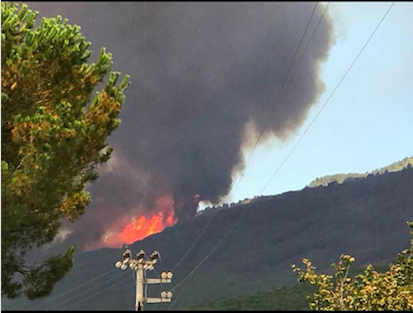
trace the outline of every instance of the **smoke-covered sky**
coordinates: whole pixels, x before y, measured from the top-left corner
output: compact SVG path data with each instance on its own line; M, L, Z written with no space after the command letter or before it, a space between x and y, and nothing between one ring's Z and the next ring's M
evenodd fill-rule
M316 3L145 3L123 2L29 3L30 7L39 10L42 16L54 16L59 14L82 27L82 32L91 43L95 56L103 46L113 53L114 69L130 75L132 84L126 92L126 102L121 114L122 124L109 140L116 150L112 160L102 168L100 178L91 188L93 202L88 211L72 228L72 237L82 245L97 240L115 224L119 227L129 219L152 209L160 197L171 196L175 204L175 213L180 221L192 218L196 210L195 194L199 194L199 200L217 203L230 192L233 180L244 163L242 149L255 142L258 134L264 131L263 142L276 138L283 141L291 138L306 119L309 110L317 101L325 89L321 76L322 65L328 58L329 52L335 41L333 23L328 13L324 18L297 71L279 95L280 88L289 68ZM325 6L318 4L305 39L309 38Z
M265 190L264 194L274 194L303 188L317 177L341 173L365 173L413 155L413 18L413 3L397 1L341 85L293 153ZM280 165L317 114L363 46L391 4L390 2L331 2L328 9L334 22L336 42L330 51L330 56L323 66L322 80L326 83L326 90L311 109L305 122L292 138L285 142L274 140L258 147L234 196L236 200L256 196ZM243 154L248 156L250 152L246 149Z

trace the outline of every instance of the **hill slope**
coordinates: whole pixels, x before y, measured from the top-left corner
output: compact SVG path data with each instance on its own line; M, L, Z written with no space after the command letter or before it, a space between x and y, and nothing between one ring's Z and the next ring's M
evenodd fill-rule
M375 175L379 174L383 174L387 172L396 172L401 170L405 168L413 166L413 157L407 157L402 160L381 168L363 174L359 173L351 173L343 174L327 175L316 179L312 181L309 185L309 187L326 186L331 183L338 183L340 184L347 180L362 178L372 174Z
M309 306L306 297L311 294L313 287L306 285L296 284L292 286L285 286L277 290L259 292L249 295L244 295L232 298L207 303L191 308L191 310L214 311L232 311L236 310L249 311L260 311L267 310L272 311L276 310L297 311L309 311Z
M336 261L342 253L350 254L356 257L356 267L370 262L376 265L387 264L409 243L409 235L404 222L413 219L413 167L398 172L375 175L341 184L333 184L326 187L306 188L300 191L290 192L275 196L261 198L252 204L248 212L226 240L217 249L194 275L189 282L174 290L174 298L178 300L174 309L193 306L207 301L274 289L297 281L289 266L293 263L299 263L304 256L310 258L320 271L329 272L331 263ZM69 305L69 310L129 310L133 308L134 298L134 286L132 278L108 291L102 290L130 275L130 271L119 278L114 277L120 272L114 271L102 279L43 306L36 309L47 309L61 301L68 301L52 309L61 309ZM133 244L131 248L134 253L143 248L149 255L155 248L160 251L166 269L172 269L193 243L211 217L210 211L185 224L179 224ZM174 272L173 285L163 287L168 290L178 283L208 254L248 206L244 205L219 211L199 242L181 265ZM52 295L58 295L114 268L114 263L122 257L123 249L102 249L77 255L74 268L56 287ZM3 309L27 309L43 301L2 300ZM69 298L106 280L105 284L73 300ZM148 305L145 309L168 309L171 305L163 304L162 306ZM103 292L79 304L76 302L99 291ZM150 292L159 294L160 288L151 285ZM162 263L156 267L161 271Z
M208 301L197 306L191 308L191 310L214 311L218 310L223 311L231 311L235 310L250 311L257 311L310 311L307 297L313 294L317 289L317 288L306 283L296 283L296 284L285 286L279 289L254 293L231 298L214 301ZM350 268L349 276L353 278L357 275L363 273L365 269L357 268L359 269ZM388 266L373 267L379 272L384 272L388 270Z

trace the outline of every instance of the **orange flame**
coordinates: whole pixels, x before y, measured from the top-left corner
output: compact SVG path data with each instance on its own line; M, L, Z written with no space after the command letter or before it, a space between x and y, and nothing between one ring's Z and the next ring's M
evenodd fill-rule
M163 231L165 227L173 226L177 221L174 215L174 210L164 212L159 212L148 218L144 216L137 218L135 222L125 226L121 234L121 238L124 243L130 244L134 242L142 239L153 234Z
M171 197L166 196L160 198L156 201L155 206L147 215L143 215L137 218L133 218L132 223L125 223L125 217L122 217L114 222L112 227L96 242L89 243L85 248L86 251L98 249L103 247L114 248L118 248L125 244L131 244L136 241L143 239L149 236L163 231L167 227L173 226L179 220L175 217L174 210L174 204ZM145 209L140 207L140 211Z

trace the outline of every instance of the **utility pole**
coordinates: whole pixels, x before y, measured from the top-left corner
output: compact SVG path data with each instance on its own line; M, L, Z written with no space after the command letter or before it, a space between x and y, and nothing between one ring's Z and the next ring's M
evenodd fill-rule
M151 254L150 259L145 259L145 253L142 249L138 252L136 260L132 258L132 252L127 248L123 254L123 261L116 262L115 266L123 270L126 270L128 266L136 272L136 288L135 311L142 311L145 303L158 303L171 302L172 292L162 291L161 293L161 297L157 298L148 298L144 291L148 284L157 284L170 283L173 275L171 272L161 272L161 279L148 278L144 278L144 272L147 270L153 270L160 254L156 250Z

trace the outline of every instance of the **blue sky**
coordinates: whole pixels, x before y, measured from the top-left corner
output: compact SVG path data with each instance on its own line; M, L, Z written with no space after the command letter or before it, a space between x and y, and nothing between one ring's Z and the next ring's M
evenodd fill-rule
M413 155L413 3L396 3L355 65L294 152L265 190L263 194L276 194L305 187L314 178L330 174L354 172L364 173ZM288 154L300 136L311 122L373 31L391 3L387 2L375 3L330 3L329 10L335 21L337 41L331 52L329 59L323 66L323 79L327 89L317 104L313 107L307 120L295 136L285 143L275 140L261 144L257 149L231 201L236 201L259 194L263 187ZM251 151L244 151L247 159Z

